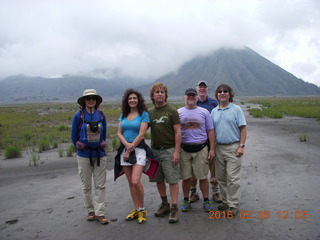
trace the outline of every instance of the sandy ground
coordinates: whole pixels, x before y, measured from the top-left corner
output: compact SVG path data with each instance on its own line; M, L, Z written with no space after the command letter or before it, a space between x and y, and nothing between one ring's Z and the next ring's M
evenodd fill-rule
M19 159L5 160L1 156L0 167L0 239L57 239L61 240L74 239L180 239L188 240L195 239L226 239L230 240L249 239L320 239L320 151L320 123L312 119L305 119L293 117L278 120L270 119L254 119L247 115L248 129L248 136L242 171L242 196L240 210L241 214L232 219L228 219L223 216L205 213L202 209L202 200L192 204L192 211L185 213L180 212L180 221L175 224L168 224L168 217L162 218L155 218L153 214L160 202L156 186L148 181L147 177L143 175L142 179L145 189L145 199L148 212L148 219L147 223L140 225L135 221L127 222L124 218L133 207L130 198L126 178L121 176L115 184L113 180L113 172L110 166L107 175L107 217L112 221L107 225L101 225L97 222L87 222L83 206L80 180L77 171L76 158L59 158L57 151L51 151L41 154L41 159L44 163L34 167L28 167L28 156ZM300 142L299 137L303 135L307 135L307 142ZM112 165L113 153L107 157L111 167ZM279 218L278 212L285 217L288 212L288 219ZM180 199L182 199L182 192L180 187ZM216 202L213 209L217 210Z

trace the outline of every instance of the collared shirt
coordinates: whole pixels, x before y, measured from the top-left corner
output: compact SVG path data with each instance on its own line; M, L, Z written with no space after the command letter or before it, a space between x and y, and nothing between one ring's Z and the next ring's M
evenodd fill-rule
M216 107L211 113L211 116L213 120L215 125L215 129L216 141L218 143L224 144L228 144L240 141L240 129L239 127L247 125L243 111L240 107L232 103L230 103L225 109L221 109L220 106Z
M213 109L214 108L219 104L218 101L212 98L207 96L205 101L202 102L199 98L196 104L197 106L205 108L211 113Z

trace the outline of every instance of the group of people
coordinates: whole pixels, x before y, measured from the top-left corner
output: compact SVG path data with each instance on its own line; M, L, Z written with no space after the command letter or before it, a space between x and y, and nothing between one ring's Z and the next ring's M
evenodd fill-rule
M231 87L226 84L219 85L214 92L216 100L208 96L209 87L206 81L200 81L195 88L186 89L184 97L185 106L178 109L167 103L168 95L168 87L160 82L154 83L150 90L150 97L153 104L153 108L147 109L144 98L141 93L133 89L126 90L122 99L121 112L117 134L121 144L115 158L115 179L123 174L126 176L134 208L126 217L127 222L137 218L139 224L147 221L146 207L144 201L144 190L141 180L142 173L148 174L150 182L155 182L162 202L154 215L160 218L169 213L169 223L176 223L179 219L178 199L179 193L179 183L182 179L183 200L180 209L183 213L191 210L191 203L200 199L197 189L198 181L203 200L203 210L210 213L213 209L209 194L209 181L212 186L212 196L214 201L221 204L218 209L236 215L238 211L240 196L240 186L241 164L246 138L246 122L244 114L241 108L233 103L234 93ZM77 150L78 171L81 178L85 208L88 214L87 221L97 220L102 224L107 224L109 220L105 217L106 157L105 151L107 124L105 114L99 109L102 99L94 89L87 89L78 100L80 108L73 117L71 138ZM144 141L145 134L149 127L151 132L151 149ZM169 186L170 199L168 199L166 182ZM94 192L92 195L92 178L94 185ZM209 170L211 175L208 181Z

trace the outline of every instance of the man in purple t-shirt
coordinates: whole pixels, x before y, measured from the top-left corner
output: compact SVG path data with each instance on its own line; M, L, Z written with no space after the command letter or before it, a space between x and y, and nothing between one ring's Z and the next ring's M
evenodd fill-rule
M209 199L209 182L207 178L209 170L209 162L212 161L215 156L214 144L215 138L214 129L214 125L209 111L196 105L197 100L197 90L190 88L185 91L184 101L185 99L185 107L179 108L178 111L180 119L181 129L181 139L180 170L184 199L182 203L181 211L185 212L191 210L191 206L189 198L189 193L191 186L191 177L194 176L197 180L198 178L203 197L203 209L207 212L212 211L212 205ZM208 142L210 147L208 149Z

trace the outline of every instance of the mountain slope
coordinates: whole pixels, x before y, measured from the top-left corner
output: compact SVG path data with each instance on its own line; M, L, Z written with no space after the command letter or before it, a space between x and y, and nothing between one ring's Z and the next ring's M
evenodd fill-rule
M320 95L320 88L313 84L307 83L264 58L249 48L239 50L231 49L221 49L208 56L203 56L195 58L181 66L176 73L168 74L159 78L155 82L159 81L165 83L169 88L171 93L178 95L183 95L184 91L187 87L194 87L199 80L207 80L212 92L219 83L226 83L231 85L238 96L267 96L282 95L286 96L309 95ZM144 87L146 88L150 86L150 85Z
M190 87L194 87L199 80L206 80L211 88L210 93L211 97L218 84L223 83L230 84L234 89L237 96L295 96L320 95L320 88L313 84L307 83L281 68L258 54L249 48L240 49L227 49L223 48L214 52L210 55L197 57L184 64L174 73L170 73L163 76L154 81L150 80L148 84L142 85L141 80L129 77L117 77L116 74L113 78L106 80L107 79L79 76L65 76L62 78L49 78L18 76L13 76L0 81L0 103L9 103L38 101L75 101L82 93L84 89L91 88L95 88L103 98L118 100L122 97L124 91L128 88L134 88L142 92L147 100L149 100L148 92L152 83L160 81L164 83L169 87L169 97L179 96L183 96L185 89Z

